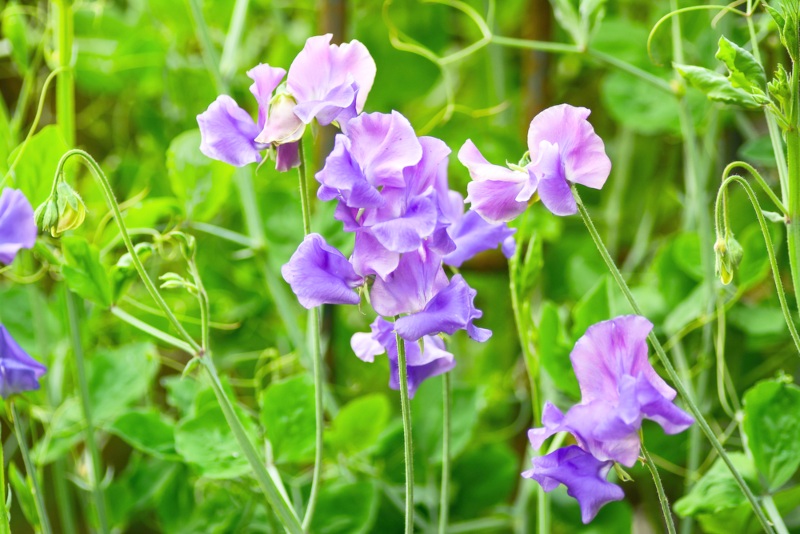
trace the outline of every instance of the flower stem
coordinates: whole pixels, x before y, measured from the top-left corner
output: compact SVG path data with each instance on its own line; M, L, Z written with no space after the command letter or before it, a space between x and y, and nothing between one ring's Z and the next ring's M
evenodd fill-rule
M20 418L14 401L9 402L12 415L13 423L17 440L26 470L27 476L30 482L34 496L34 501L36 510L39 517L41 529L43 534L52 534L52 530L45 506L44 497L40 487L37 474L29 453L25 436L20 423ZM0 506L5 507L5 501Z
M676 531L669 503L657 468L644 444L642 442L641 449L646 465L650 471L655 485L662 511L662 514L669 534L675 534Z
M58 65L61 70L59 74L56 90L56 106L57 122L68 146L75 146L75 130L74 73L72 69L72 55L74 31L73 21L72 0L59 0L55 2L58 19L56 28Z
M105 533L109 532L107 517L106 503L101 485L102 478L100 474L102 469L99 451L95 439L95 428L93 422L88 384L85 367L84 354L81 338L78 311L75 296L66 288L65 297L74 362L80 394L80 398L85 424L85 439L91 462L91 491L97 515L100 532Z
M312 361L315 393L315 457L312 478L312 484L307 507L303 522L303 527L307 532L310 527L317 501L321 479L321 472L324 448L324 418L323 389L324 385L323 366L320 344L320 332L319 309L313 308L308 310L307 331L307 337L308 351ZM311 202L308 182L306 162L302 139L299 143L299 151L300 165L298 170L304 235L308 236L311 232Z
M439 523L439 534L446 534L448 528L449 512L449 493L450 459L451 421L451 372L446 372L443 376L443 435L442 468L440 494Z
M756 498L729 457L718 439L683 384L655 334L652 330L648 335L648 339L655 350L670 379L703 432L713 447L727 466L737 483L749 502L757 518L766 532L774 534L774 530L770 525ZM641 309L632 294L626 282L609 254L586 209L574 185L572 189L581 217L609 271L636 314L642 315Z
M767 511L769 517L775 527L778 534L790 534L776 505L771 495L765 495L763 498L764 505Z
M406 475L405 480L406 495L405 510L405 534L413 534L414 526L414 465L410 399L408 387L407 364L404 340L396 333L396 339L398 359L398 371L400 387L401 408L404 434L404 454Z
M2 441L0 438L0 534L10 534L10 519L6 505L6 493L5 470L5 465L3 453Z
M210 353L199 359L206 371L219 404L227 421L248 461L253 469L254 475L270 506L280 520L285 529L292 534L302 534L303 529L298 518L286 497L279 489L279 483L273 479L249 438L237 414L220 381Z
M791 114L790 120L791 128L786 131L788 170L788 201L789 217L787 237L790 264L790 268L797 305L800 306L800 132L798 128L800 124L800 94L800 82L799 78L800 74L797 64L792 69L790 93L792 97Z

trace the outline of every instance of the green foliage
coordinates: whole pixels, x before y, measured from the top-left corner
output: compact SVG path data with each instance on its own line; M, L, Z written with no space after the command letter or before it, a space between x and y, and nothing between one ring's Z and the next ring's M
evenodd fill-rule
M355 399L342 407L333 421L329 432L326 438L336 453L350 455L357 454L374 446L389 422L390 412L390 404L384 395L372 394ZM313 421L313 409L311 412ZM313 433L313 422L311 427Z
M300 463L313 459L315 443L315 419L314 386L311 377L305 374L296 376L284 381L271 383L263 392L260 399L261 411L261 421L265 428L266 436L270 441L277 462Z
M355 482L353 483L342 483L325 487L322 491L317 506L317 512L311 526L313 531L325 534L343 534L368 532L374 523L377 511L378 499L377 491L374 485L366 482Z
M71 290L83 298L106 308L112 304L112 288L105 267L101 264L98 250L81 237L72 236L62 239L65 262L62 268L62 272Z

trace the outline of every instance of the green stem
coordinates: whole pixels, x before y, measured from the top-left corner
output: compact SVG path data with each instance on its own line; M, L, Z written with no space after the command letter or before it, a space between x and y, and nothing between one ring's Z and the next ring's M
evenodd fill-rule
M37 473L30 456L25 435L20 424L20 419L15 402L11 401L9 404L11 409L14 428L17 440L26 470L27 476L30 482L34 496L34 501L37 513L39 517L43 534L52 534L52 530L45 506L44 497L38 479ZM0 504L5 508L5 501Z
M219 379L217 372L210 354L200 359L209 378L213 389L224 415L240 446L252 468L257 481L267 499L269 504L289 533L294 534L303 534L303 529L299 520L287 498L279 489L279 484L271 476L246 432L238 416Z
M396 333L396 340L398 359L398 368L402 416L404 435L405 482L405 534L413 534L414 528L414 465L410 399L409 397L405 341Z
M791 128L786 133L788 168L788 201L789 217L787 237L791 273L796 301L796 305L800 307L800 135L798 119L800 115L800 87L799 70L796 64L792 69L791 82L791 92L792 98L790 122Z
M756 182L767 195L773 203L781 212L786 218L789 218L789 211L784 205L782 201L778 198L764 179L756 169L747 163L742 161L737 161L731 163L725 167L722 177L723 181L729 177L734 168L740 167L746 170L755 178Z
M93 421L87 376L86 374L78 311L75 297L68 288L65 292L65 297L71 341L83 415L85 423L85 441L91 460L91 489L100 531L105 534L109 532L106 504L101 484L101 473L102 469L100 455L95 438L95 429Z
M755 514L765 531L771 534L775 534L756 498L729 457L708 423L683 384L655 334L652 330L648 335L648 340L654 348L662 365L693 416L712 446L723 460L752 507ZM575 187L572 188L580 214L601 256L620 289L636 314L643 315L641 310L620 272L609 254L586 209Z
M448 530L449 510L449 489L450 467L451 412L451 372L447 372L443 374L443 435L442 468L440 493L439 522L439 534L446 534Z
M0 534L10 534L10 519L6 505L6 493L5 470L5 466L3 452L2 440L0 438Z
M784 318L799 355L800 353L800 337L795 326L786 298L768 225L754 191L748 182L740 176L735 175L729 177L724 180L717 195L715 207L715 216L717 223L717 234L719 239L723 232L728 230L722 214L724 203L722 199L729 185L735 182L742 186L751 202L757 217L764 239L777 293Z
M117 306L113 306L110 310L113 315L132 326L162 341L166 344L184 351L189 354L194 355L196 351L189 344L167 333L162 331L126 312Z
M197 36L200 41L203 59L206 65L207 70L211 73L215 87L218 93L227 93L227 85L223 79L220 72L220 61L216 50L212 43L208 28L203 16L202 7L199 0L187 0L196 31Z
M676 531L669 503L657 468L644 444L642 444L641 449L646 465L651 472L658 496L667 530L669 534L675 534Z
M58 21L56 33L57 37L58 65L62 70L59 75L56 91L56 104L57 122L68 146L75 146L75 134L74 73L72 69L72 54L74 33L72 5L72 0L59 0L55 2Z
M789 530L787 528L779 511L776 506L774 501L771 495L767 495L762 498L767 513L775 528L778 534L789 534Z
M61 158L57 167L53 188L54 191L59 178L63 172L64 165L71 156L79 156L86 162L102 191L113 214L126 248L130 254L135 268L147 290L172 326L191 347L197 352L201 347L188 333L171 310L146 271L136 252L126 226L123 221L123 217L111 186L101 167L89 153L79 149L73 149L66 152Z
M224 76L229 76L235 71L237 64L236 60L238 53L238 48L245 25L247 12L249 5L249 0L236 0L235 2L230 24L223 47L223 51L219 66L220 66L220 73Z

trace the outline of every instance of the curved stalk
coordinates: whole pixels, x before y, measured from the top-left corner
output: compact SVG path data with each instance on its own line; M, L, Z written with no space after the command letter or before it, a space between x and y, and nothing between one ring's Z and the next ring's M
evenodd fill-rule
M52 534L52 530L49 519L47 515L44 498L33 463L30 457L26 439L20 423L20 418L14 401L9 402L11 411L15 433L26 470L27 476L31 482L36 510L39 517L43 534ZM5 501L0 506L5 507Z
M701 412L683 384L655 334L652 330L648 335L648 340L655 350L670 379L703 432L713 447L727 466L752 508L758 520L766 532L774 534L774 530L767 519L756 498L733 463ZM641 309L632 294L626 282L610 256L585 207L574 185L572 191L582 218L601 256L620 289L636 314L642 315Z

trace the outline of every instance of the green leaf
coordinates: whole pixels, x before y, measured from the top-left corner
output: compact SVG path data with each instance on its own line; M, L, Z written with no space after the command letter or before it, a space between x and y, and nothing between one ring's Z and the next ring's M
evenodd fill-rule
M175 432L175 446L178 453L188 462L197 467L203 476L215 479L229 479L243 476L250 472L250 466L241 449L219 406L208 405L205 409L188 418L183 419L177 426ZM242 422L249 434L255 434L253 423L247 418L242 418Z
M734 87L729 79L725 76L714 71L701 67L686 65L674 64L677 71L694 87L706 94L709 99L729 104L742 106L748 108L758 108L760 104L755 101L752 95L741 89Z
M680 267L681 271L697 281L702 281L704 278L701 255L701 247L699 235L695 232L684 232L675 237L672 247L672 252L675 263Z
M762 92L766 90L766 76L763 68L754 57L751 53L722 36L719 41L719 48L716 54L716 58L722 61L726 66L730 72L729 79L733 87L746 90L751 93L757 90Z
M771 139L769 135L763 135L752 139L745 141L738 150L738 156L743 159L753 164L761 166L766 166L774 168L776 166L775 155Z
M115 420L106 430L116 435L133 447L141 451L160 458L176 457L174 433L176 425L166 419L155 409L143 411L132 411L124 414Z
M420 470L431 464L440 464L442 460L443 438L442 434L443 424L443 378L438 378L426 382L417 392L412 402L412 413L424 413L426 417L415 417L412 421L415 451L415 459ZM450 452L451 458L458 457L468 445L478 422L481 410L481 392L475 388L456 386L451 388L451 421Z
M389 402L383 394L371 394L353 400L342 407L334 420L328 435L331 445L338 451L351 456L368 449L376 444L380 435L388 424L391 411Z
M466 517L476 517L485 509L505 501L516 485L516 479L519 475L517 455L503 441L483 445L467 451L454 464L452 474L452 485L454 492L452 511L453 515L462 515Z
M199 130L190 130L179 135L170 144L167 154L168 175L173 192L183 203L187 217L197 220L209 220L218 212L226 200L235 168L230 165L210 159L200 152L201 137Z
M571 0L550 0L555 17L559 24L572 38L576 44L583 44L586 42L579 14Z
M101 264L98 250L87 242L84 238L76 236L69 236L61 239L65 263L62 267L62 272L70 289L85 299L106 308L110 307L112 303L112 288L105 267Z
M674 511L681 517L690 516L706 513L714 514L733 509L746 504L746 498L737 483L727 466L721 459L717 459L707 473L694 485L689 493L674 503ZM752 463L744 453L728 453L731 461L747 482L753 482L756 477L755 471Z
M604 276L599 281L580 301L576 303L573 309L573 319L572 336L576 339L583 335L590 326L598 322L609 319L611 314L610 310L610 306L608 278Z
M552 301L545 301L541 309L541 315L539 327L539 348L542 366L559 389L575 398L580 397L580 390L569 357L572 345L568 340L565 327L559 315L558 307Z
M14 171L13 185L23 192L35 208L44 202L50 194L57 166L61 156L69 149L60 130L54 125L47 125L31 137ZM22 147L22 144L12 151L8 158L9 165L15 160ZM67 176L73 176L71 168L78 163L73 161L67 164Z
M22 510L24 516L28 523L38 531L40 527L39 517L35 507L33 491L28 485L26 479L19 471L14 463L10 463L8 467L8 478L14 492L14 497ZM5 503L0 503L0 506L5 506Z
M270 384L262 393L260 399L262 423L266 431L266 435L272 444L276 462L301 463L313 458L315 447L315 410L314 387L311 377L306 374L302 374L283 381Z
M88 379L90 403L95 420L101 424L105 421L114 419L121 415L130 405L146 396L159 367L159 361L155 347L150 344L136 344L123 346L115 349L98 349L88 364Z
M323 486L320 492L316 510L310 530L315 533L326 534L356 534L369 532L373 525L377 514L379 502L377 491L373 483L363 482L343 483Z
M770 492L777 490L787 482L800 466L800 387L777 380L769 380L761 382L749 390L744 397L744 429L748 439L747 445L753 456L756 467L760 473L766 480Z

